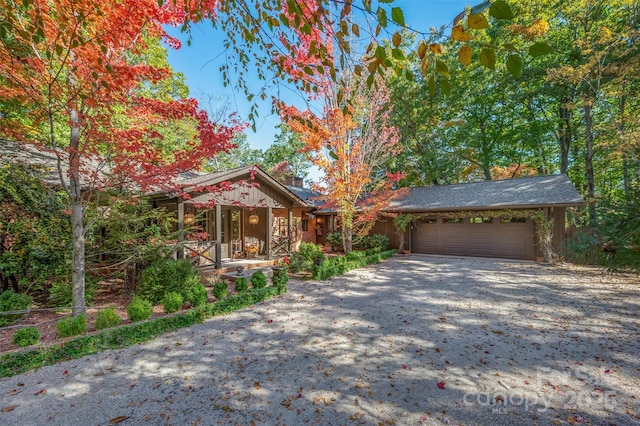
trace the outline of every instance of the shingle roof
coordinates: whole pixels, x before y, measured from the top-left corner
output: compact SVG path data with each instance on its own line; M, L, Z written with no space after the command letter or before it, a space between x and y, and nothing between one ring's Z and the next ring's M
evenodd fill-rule
M310 205L317 206L323 202L317 198L321 195L321 194L312 190L308 188L303 188L295 186L291 186L287 185L286 187L292 192L305 201Z
M440 211L518 208L530 208L548 206L574 206L581 205L585 202L566 175L550 175L460 184L410 188L408 194L393 201L386 211Z

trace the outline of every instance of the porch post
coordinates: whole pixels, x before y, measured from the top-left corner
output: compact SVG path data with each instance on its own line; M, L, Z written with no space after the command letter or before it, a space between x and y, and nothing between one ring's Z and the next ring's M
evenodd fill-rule
M272 254L271 247L272 243L273 221L272 207L267 207L266 234L266 259L269 260L272 258Z
M216 255L215 260L215 268L220 269L222 264L221 263L221 256L222 258L221 250L222 228L222 224L221 205L216 203L215 208L215 242L216 240L215 251Z
M293 243L292 239L293 235L293 211L290 209L288 209L288 231L289 237L288 246L288 250L289 254L292 251Z
M179 232L178 236L178 240L180 244L176 255L178 259L184 258L184 249L182 248L182 244L184 241L184 200L178 200L178 232Z

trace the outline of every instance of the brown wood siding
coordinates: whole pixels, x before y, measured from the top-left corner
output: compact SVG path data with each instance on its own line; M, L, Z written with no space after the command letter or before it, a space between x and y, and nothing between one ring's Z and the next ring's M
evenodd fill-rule
M443 218L438 218L436 223L418 223L414 233L413 251L417 253L470 256L535 260L536 256L535 248L534 225L530 218L523 223L501 223L499 218L490 223L470 223L468 218L461 223L444 223Z

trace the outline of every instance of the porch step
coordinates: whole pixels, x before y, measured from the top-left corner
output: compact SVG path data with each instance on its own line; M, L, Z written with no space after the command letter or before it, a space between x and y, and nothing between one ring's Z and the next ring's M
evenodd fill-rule
M252 269L261 268L268 268L277 264L278 259L267 260L253 259L246 259L242 260L223 262L221 269L215 269L214 265L208 265L200 268L200 272L202 276L211 275L224 275L227 279L226 275L233 275L237 276L237 267L242 266L245 272Z

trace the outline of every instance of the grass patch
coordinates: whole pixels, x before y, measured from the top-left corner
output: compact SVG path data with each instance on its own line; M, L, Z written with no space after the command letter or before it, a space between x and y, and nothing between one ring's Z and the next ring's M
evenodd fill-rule
M0 357L0 377L8 377L26 372L44 366L75 359L94 354L107 349L121 349L132 345L149 341L164 334L202 322L208 318L222 314L230 313L240 309L268 299L277 295L279 290L276 286L270 286L258 289L251 289L239 294L235 294L226 299L218 301L167 317L159 318L103 331L91 335L79 337L59 345L22 352L9 353Z

